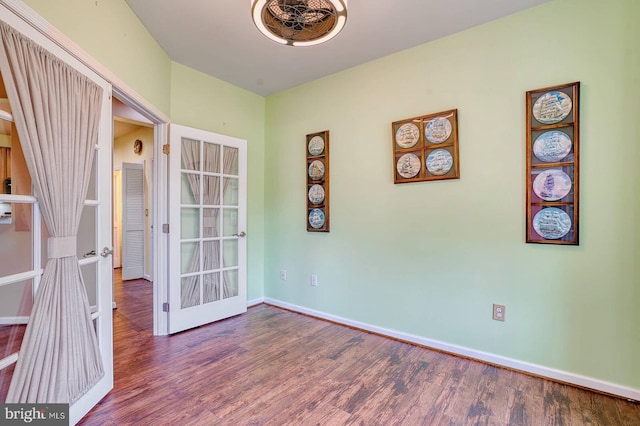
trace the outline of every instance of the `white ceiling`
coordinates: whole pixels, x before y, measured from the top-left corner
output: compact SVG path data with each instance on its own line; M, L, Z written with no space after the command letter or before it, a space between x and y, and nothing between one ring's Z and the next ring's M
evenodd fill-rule
M251 0L125 0L172 60L261 95L266 96L426 42L434 40L551 0L348 0L348 16L346 26L337 37L324 44L311 47L291 47L278 44L268 39L255 28L250 16Z

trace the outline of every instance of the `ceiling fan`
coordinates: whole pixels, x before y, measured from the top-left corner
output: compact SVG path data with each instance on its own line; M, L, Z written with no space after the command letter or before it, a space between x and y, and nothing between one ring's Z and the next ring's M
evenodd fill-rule
M252 0L252 16L255 24L262 33L274 41L291 46L309 46L324 42L332 38L342 30L346 21L347 13L346 0Z

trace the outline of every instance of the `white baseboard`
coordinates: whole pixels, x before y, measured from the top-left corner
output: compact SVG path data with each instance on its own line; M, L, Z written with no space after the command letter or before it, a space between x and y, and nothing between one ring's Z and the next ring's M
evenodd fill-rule
M27 324L29 317L24 316L26 317L0 317L0 325L10 325L23 324Z
M248 300L247 303L247 307L252 307L260 304L265 302L265 299L263 298L258 298L256 299Z
M581 375L505 357L452 344L375 326L307 308L270 298L264 298L264 303L352 327L434 349L500 366L546 378L552 380L598 391L635 401L640 401L640 390L616 384Z

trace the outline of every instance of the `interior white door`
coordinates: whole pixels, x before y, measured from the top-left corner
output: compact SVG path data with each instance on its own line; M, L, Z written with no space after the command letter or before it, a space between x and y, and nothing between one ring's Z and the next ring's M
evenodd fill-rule
M247 148L245 140L172 124L170 128L169 189L170 250L169 255L169 334L246 312L247 307L246 292L246 198Z
M21 14L15 13L16 8L7 6L16 2L0 1L0 19L68 64L103 88L104 92L102 101L98 143L96 146L91 179L78 233L77 252L93 315L94 323L105 373L104 377L91 388L70 407L70 424L75 424L113 388L112 303L112 281L113 273L110 252L112 245L111 219L112 145L111 85L33 26L22 18L24 10L20 8Z
M145 214L144 171L143 164L131 163L122 163L122 170L122 280L128 280L142 278L144 274L145 234Z

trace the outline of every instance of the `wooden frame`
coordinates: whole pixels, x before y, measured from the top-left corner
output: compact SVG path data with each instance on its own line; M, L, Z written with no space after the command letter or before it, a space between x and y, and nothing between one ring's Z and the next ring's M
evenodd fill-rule
M306 135L306 159L307 175L306 196L307 202L306 214L307 232L329 232L330 228L330 213L329 209L330 193L329 140L329 130Z
M394 180L394 184L449 179L456 179L460 177L459 167L457 109L445 111L397 121L392 123L392 141Z
M526 242L562 245L578 245L579 203L579 94L580 82L543 88L526 92Z

